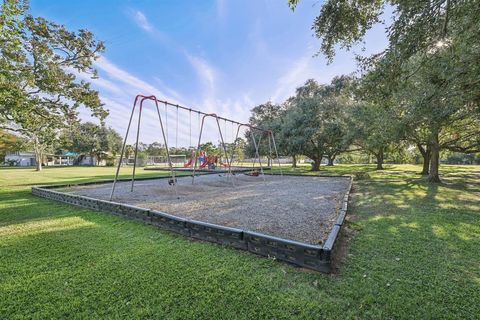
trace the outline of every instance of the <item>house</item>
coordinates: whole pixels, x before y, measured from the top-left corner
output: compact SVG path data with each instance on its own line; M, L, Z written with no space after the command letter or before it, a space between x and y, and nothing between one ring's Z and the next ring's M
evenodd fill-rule
M35 153L26 151L18 151L16 152L7 153L5 157L5 164L17 166L36 166Z
M93 156L85 155L81 155L77 153L73 152L64 152L61 154L46 154L42 162L43 166L58 166L81 165L97 166L101 165L105 165L105 160L98 161L97 157ZM18 151L9 153L5 157L5 164L12 166L36 166L35 154L34 152L26 151Z
M46 160L43 165L50 166L54 166L61 165L59 166L68 165L74 165L77 158L78 158L79 154L74 152L63 152L62 154L52 155L48 155L46 156Z
M95 156L87 155L81 155L76 159L76 163L74 163L78 165L95 166L103 166L107 163L106 162L105 160L97 160L99 159Z

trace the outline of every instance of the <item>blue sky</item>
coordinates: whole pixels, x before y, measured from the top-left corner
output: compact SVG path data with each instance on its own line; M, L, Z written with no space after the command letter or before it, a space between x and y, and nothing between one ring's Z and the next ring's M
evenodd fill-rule
M322 83L328 83L334 76L354 72L356 68L353 52L362 53L363 46L356 47L352 52L340 52L332 64L328 65L322 56L313 57L319 46L319 41L312 36L311 25L320 8L320 1L302 1L293 13L289 8L286 0L243 1L239 0L193 1L146 1L92 0L72 1L31 0L31 13L65 25L71 30L82 28L88 29L106 43L106 50L95 64L101 78L93 82L110 114L106 123L124 135L135 94L154 94L159 98L238 120L246 123L253 107L267 101L282 102L294 93L295 89L311 77ZM190 118L188 113L179 112L178 138L176 138L176 110L170 110L168 114L169 145L190 145ZM158 122L152 108L147 108L142 118L141 141L148 143L161 140ZM386 46L386 38L383 26L378 26L367 35L364 53L378 52ZM218 131L211 120L206 127L206 140L218 141ZM198 139L198 123L195 115L192 119L192 140ZM233 127L221 125L228 140L233 140ZM89 120L89 114L84 109L80 114L84 120ZM129 141L134 141L131 134Z

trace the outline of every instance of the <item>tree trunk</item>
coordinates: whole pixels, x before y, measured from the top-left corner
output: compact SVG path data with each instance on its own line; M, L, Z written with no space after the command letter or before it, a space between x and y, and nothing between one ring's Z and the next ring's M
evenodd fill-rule
M36 154L36 171L42 171L42 159L41 155L39 158Z
M428 175L429 173L429 168L431 153L430 147L427 148L427 152L423 157L423 166L422 170L421 175Z
M425 149L421 144L417 144L417 146L423 158L423 166L422 170L421 175L428 175L429 173L430 158L431 154L431 150L430 145L427 144L427 146Z
M36 171L41 171L42 169L42 164L43 156L42 147L37 137L35 137L34 140L34 149L36 164Z
M297 159L296 155L293 155L292 158L292 167L295 168L297 167Z
M322 158L320 157L318 158L313 159L314 161L312 165L312 171L318 171L320 170L320 166Z
M333 166L334 164L335 156L328 156L327 159L328 159L328 163L327 166Z
M384 157L384 153L383 149L380 149L378 153L375 154L376 160L376 170L381 170L385 169L383 167Z
M436 134L432 142L431 147L430 163L429 174L427 180L428 182L433 183L440 183L441 181L439 177L439 173L440 157L439 155L440 149L438 138L438 134Z

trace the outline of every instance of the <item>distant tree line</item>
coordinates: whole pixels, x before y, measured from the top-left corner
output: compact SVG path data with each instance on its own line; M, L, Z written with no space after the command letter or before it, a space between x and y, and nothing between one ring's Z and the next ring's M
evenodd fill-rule
M167 152L164 144L157 142L147 143L139 142L137 156L142 159L146 159L148 157L163 157L164 161L166 161ZM225 143L225 148L229 157L234 153L235 160L242 161L245 157L246 140L242 138L238 138L236 143ZM222 144L219 142L216 144L212 142L206 142L200 145L200 150L206 152L207 155L224 157L225 153ZM173 156L184 156L188 159L197 151L195 147L169 147L169 153ZM135 153L135 144L127 144L124 153L124 157L127 159L133 158Z

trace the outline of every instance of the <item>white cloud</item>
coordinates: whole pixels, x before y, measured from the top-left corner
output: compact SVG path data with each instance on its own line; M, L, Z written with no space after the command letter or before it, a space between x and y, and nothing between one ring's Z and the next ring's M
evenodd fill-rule
M224 20L226 16L226 4L225 0L216 0L216 9L218 18Z
M266 59L271 59L272 55L269 51L268 44L263 35L262 24L262 19L256 19L252 26L250 31L247 36L248 39L255 52Z
M150 32L154 31L154 29L152 25L150 23L147 18L141 11L137 10L136 10L132 12L132 15L134 20L139 27L148 32Z
M230 118L242 122L248 122L249 110L254 104L249 95L241 93L239 97L226 98L218 96L219 74L215 67L202 58L187 54L187 58L198 77L200 84L203 89L198 101L185 101L180 93L168 87L160 77L154 77L152 82L148 82L125 70L102 56L94 63L99 72L100 79L92 80L85 75L84 79L92 82L100 92L100 98L110 112L109 116L106 120L107 124L124 136L133 105L134 98L137 94L154 95L159 99L208 112L214 112L220 116ZM177 114L175 108L169 107L167 116L164 106L160 105L161 116L165 126L168 130L169 145L187 146L191 143L197 145L199 131L197 114L193 113L190 115L188 111L179 111L178 118L178 135L176 139L177 129ZM146 143L150 143L154 141L162 141L157 112L150 101L145 107L142 116L140 140ZM202 141L211 141L217 144L220 139L216 123L213 118L207 118L205 124ZM225 133L225 124L221 120L220 125L225 139L231 143L236 128L228 124ZM136 135L136 123L138 114L136 112L127 143L133 143ZM80 115L84 120L92 121L86 111Z
M218 74L215 68L211 65L204 59L185 52L186 57L199 79L202 90L202 101L197 102L201 107L202 111L209 113L213 112L221 115L219 108L220 104L217 97L217 90L216 85ZM210 123L210 120L207 122Z
M205 89L207 89L210 93L214 93L215 89L216 76L217 72L216 72L214 67L210 65L207 61L199 57L194 56L188 53L186 53L187 58L189 62L194 69L201 81Z
M99 85L101 99L105 104L105 108L110 110L110 114L107 120L107 124L113 127L123 136L125 133L132 108L134 99L137 94L154 95L161 100L166 100L172 103L188 106L188 104L180 101L180 94L164 85L161 79L156 77L154 80L160 84L162 88L161 90L121 68L104 57L101 57L96 61L95 66L99 71L102 80L99 84L95 80L92 84ZM168 108L168 113L166 116L164 106L160 104L160 111L165 127L168 127L169 144L174 145L176 140L179 145L185 145L189 143L189 117L187 113L179 112L178 123L178 139L174 139L177 131L176 126L177 121L176 116L176 112L174 108ZM161 141L161 134L158 119L158 114L150 101L144 109L142 114L141 141L148 143L155 141ZM133 143L136 130L134 125L129 134L129 143ZM166 119L168 116L168 124Z
M299 86L308 79L309 76L312 75L311 69L312 69L311 65L312 57L310 53L299 59L288 69L286 73L277 80L277 85L273 95L270 99L274 102L283 102L294 92L295 88Z
M152 94L157 96L157 98L162 99L172 100L173 103L178 103L176 100L169 97L155 87L148 83L140 79L126 71L120 68L102 56L95 62L95 66L104 74L100 76L105 76L116 82L118 86L122 86L122 92L127 95L132 96L132 97L138 94L152 95Z

